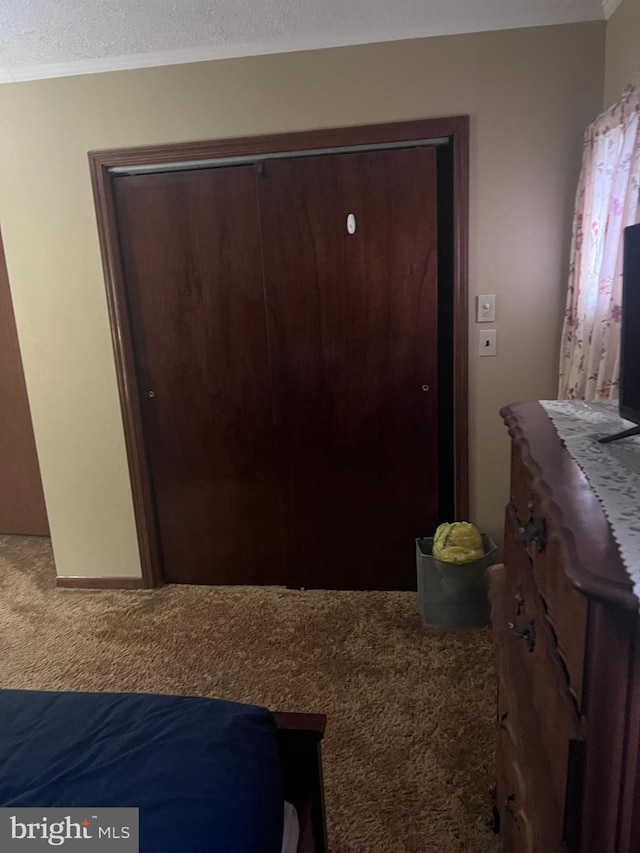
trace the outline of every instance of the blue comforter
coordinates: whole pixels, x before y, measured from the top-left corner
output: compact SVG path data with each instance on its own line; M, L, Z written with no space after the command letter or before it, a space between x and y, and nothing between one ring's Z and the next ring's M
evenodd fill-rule
M0 690L0 807L136 807L140 808L140 853L280 853L284 803L273 719L266 709L212 699L132 694L43 692Z

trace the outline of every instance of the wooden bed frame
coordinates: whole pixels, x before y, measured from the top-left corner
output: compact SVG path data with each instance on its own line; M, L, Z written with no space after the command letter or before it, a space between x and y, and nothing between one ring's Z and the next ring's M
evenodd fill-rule
M300 838L297 853L327 853L327 842L321 752L321 746L326 724L326 715L315 714L274 712L272 716L276 722L278 746L283 774L284 797L297 809L300 825Z

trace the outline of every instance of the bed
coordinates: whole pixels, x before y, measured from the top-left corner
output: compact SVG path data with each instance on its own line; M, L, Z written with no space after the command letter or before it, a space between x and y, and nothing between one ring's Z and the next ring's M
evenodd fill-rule
M12 808L138 807L140 853L296 853L325 853L326 846L320 746L325 724L324 715L273 713L264 708L214 699L140 694L0 690L0 806Z

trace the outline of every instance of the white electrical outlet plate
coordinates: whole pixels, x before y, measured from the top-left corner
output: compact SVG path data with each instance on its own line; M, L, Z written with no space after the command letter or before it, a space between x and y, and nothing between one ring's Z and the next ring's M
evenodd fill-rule
M494 322L495 318L496 298L495 294L477 295L477 323L490 322Z
M496 356L496 340L497 334L496 330L481 330L479 334L479 356Z

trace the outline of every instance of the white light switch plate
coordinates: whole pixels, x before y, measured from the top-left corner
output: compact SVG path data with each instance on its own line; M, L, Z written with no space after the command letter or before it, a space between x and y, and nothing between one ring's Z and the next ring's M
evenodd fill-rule
M477 295L477 323L490 322L494 322L495 318L496 298L495 294Z
M479 356L496 356L496 340L497 334L496 330L481 330L479 334Z

